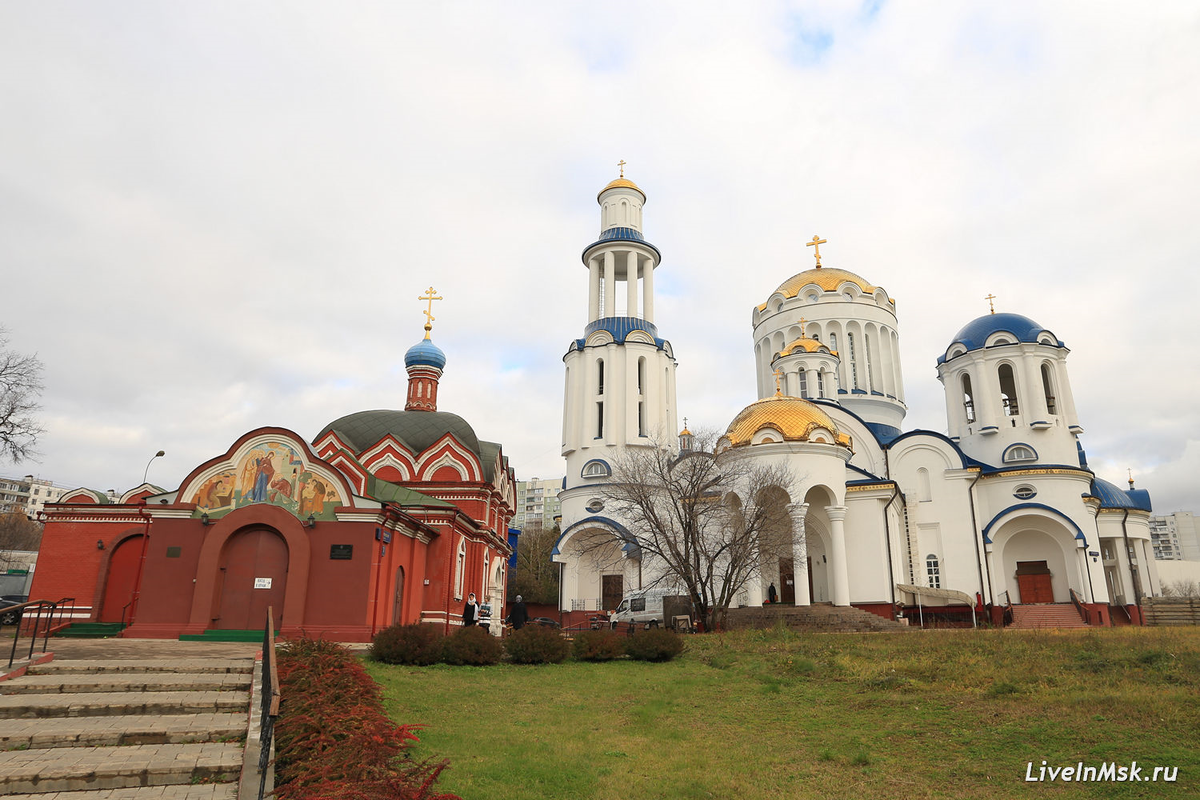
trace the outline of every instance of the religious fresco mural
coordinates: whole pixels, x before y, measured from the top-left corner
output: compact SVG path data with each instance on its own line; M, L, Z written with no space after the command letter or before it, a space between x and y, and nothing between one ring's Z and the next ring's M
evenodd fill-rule
M211 518L218 518L236 509L258 503L266 503L284 508L301 519L335 520L334 509L341 504L336 488L325 479L307 469L300 454L286 442L264 442L249 451L231 468L223 470L204 481L190 501L196 504L194 518L206 514Z

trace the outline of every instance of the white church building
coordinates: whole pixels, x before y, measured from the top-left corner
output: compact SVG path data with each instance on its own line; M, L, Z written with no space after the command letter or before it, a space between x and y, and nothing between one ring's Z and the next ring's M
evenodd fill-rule
M1017 313L991 313L965 323L935 361L945 391L948 434L902 428L906 410L897 306L886 290L847 270L820 265L819 237L812 237L816 266L785 279L752 313L758 400L736 415L717 444L717 451L785 464L796 481L786 491L794 547L768 563L742 593L742 604L761 605L775 586L780 603L851 605L891 619L899 608L929 607L948 615L988 610L998 622L1007 606L1076 602L1092 624L1141 623L1140 598L1159 592L1149 526L1151 503L1146 490L1125 490L1096 476L1087 466L1066 363L1069 349L1051 330ZM678 430L674 349L653 324L653 276L662 256L643 236L644 192L623 175L600 191L601 235L581 255L589 277L587 325L567 351L562 450L567 472L561 491L562 531L553 555L562 568L561 611L612 610L624 592L647 585L657 573L642 557L624 521L605 514L603 488L624 448L652 446L652 432ZM608 540L617 558L596 551L597 540Z

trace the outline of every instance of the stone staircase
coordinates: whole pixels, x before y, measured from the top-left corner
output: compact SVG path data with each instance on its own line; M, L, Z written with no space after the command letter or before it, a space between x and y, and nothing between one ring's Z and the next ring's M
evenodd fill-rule
M24 676L0 681L0 795L20 795L26 800L236 800L242 767L254 658L186 658L141 660L57 660L30 666Z
M1022 605L1013 605L1013 621L1009 629L1083 628L1088 627L1072 603L1058 603L1054 604Z
M791 606L778 604L759 607L747 607L729 610L727 624L728 629L750 628L763 629L782 624L791 629L802 631L829 632L873 632L909 630L904 626L867 611L851 607L843 607L826 604L817 604L806 606Z

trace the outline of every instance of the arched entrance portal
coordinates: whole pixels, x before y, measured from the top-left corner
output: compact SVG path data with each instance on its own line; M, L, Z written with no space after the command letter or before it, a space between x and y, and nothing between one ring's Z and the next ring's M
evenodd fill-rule
M128 612L128 607L132 600L143 543L143 535L136 535L125 539L117 545L110 556L103 597L100 605L98 622L123 623Z
M252 527L237 532L227 540L222 550L219 568L219 614L214 626L219 629L244 631L263 627L268 606L273 608L273 622L277 629L281 628L288 569L288 547L283 537L275 529L264 527Z

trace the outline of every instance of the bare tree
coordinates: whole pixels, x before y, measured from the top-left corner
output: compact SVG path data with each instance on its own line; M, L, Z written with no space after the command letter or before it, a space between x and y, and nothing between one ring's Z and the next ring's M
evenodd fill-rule
M724 626L728 608L751 581L759 578L764 568L793 553L793 527L787 500L795 478L786 466L744 457L740 451L708 452L718 436L711 432L697 435L695 449L679 453L663 445L627 449L613 466L612 481L604 492L607 507L627 528L647 573L660 575L659 583L680 588L710 629Z
M539 519L527 523L518 540L516 566L509 576L508 596L510 600L520 593L526 602L541 604L558 604L559 566L552 561L551 554L560 532L557 526L546 528Z
M39 409L38 398L43 387L41 380L42 364L36 355L22 355L8 349L7 331L0 327L0 459L6 458L14 462L20 462L34 455L38 437L45 431L38 424L34 416Z
M11 556L11 551L37 551L40 546L43 526L39 523L28 519L22 511L15 511L0 515L0 570L5 570L24 562Z

